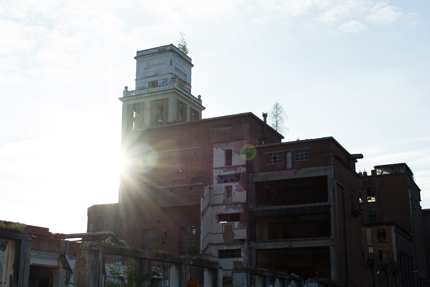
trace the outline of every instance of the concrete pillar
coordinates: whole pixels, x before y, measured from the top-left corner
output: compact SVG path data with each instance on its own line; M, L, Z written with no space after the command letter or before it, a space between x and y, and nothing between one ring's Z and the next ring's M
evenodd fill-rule
M256 276L255 287L263 287L265 286L264 282L265 284L265 277L264 277L257 275Z
M204 268L204 287L213 287L213 279L212 270L207 269L209 268Z
M97 287L101 286L102 282L101 283L102 273L101 275L102 266L100 266L102 263L99 252L91 249L91 244L88 242L82 242L79 248L77 259L75 264L74 277L74 286L78 287L85 286L92 286Z
M223 287L223 269L219 268L218 270L217 268L217 287Z
M248 280L248 274L244 272L234 272L233 275L233 286L247 287L248 285L247 278Z
M172 265L170 269L170 279L169 286L172 287L180 287L180 267L182 266L178 265Z

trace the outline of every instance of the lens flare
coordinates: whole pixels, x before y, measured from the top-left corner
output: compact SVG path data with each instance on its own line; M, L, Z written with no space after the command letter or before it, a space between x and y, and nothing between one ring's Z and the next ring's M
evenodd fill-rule
M256 154L256 150L254 146L250 144L246 144L241 148L241 152L240 153L242 158L248 161L252 160L255 158Z

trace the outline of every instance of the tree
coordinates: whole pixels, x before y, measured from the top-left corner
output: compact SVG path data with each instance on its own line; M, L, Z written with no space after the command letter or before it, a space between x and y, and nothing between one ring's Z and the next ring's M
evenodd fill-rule
M287 116L283 108L279 102L278 101L274 103L270 116L271 125L277 132L281 133L284 131L285 127L285 122L287 118Z
M182 52L187 55L189 51L187 47L187 43L185 39L185 34L182 30L180 33L180 38L178 44L178 49Z

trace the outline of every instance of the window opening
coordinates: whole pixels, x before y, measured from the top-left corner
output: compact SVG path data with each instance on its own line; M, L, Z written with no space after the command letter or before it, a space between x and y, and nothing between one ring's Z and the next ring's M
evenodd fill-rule
M161 100L157 100L156 105L156 121L157 119L156 125L162 125L163 123L163 114L164 116L163 108L163 104L164 100L162 98Z
M386 229L384 228L378 228L377 231L377 238L378 242L383 242L387 241L386 233Z
M176 160L179 161L186 161L187 159L187 150L185 149L181 150L176 150Z
M241 256L241 249L227 249L223 250L219 250L219 258L240 258Z
M148 87L150 88L159 86L158 85L158 80L154 80L156 81L152 81L148 82Z
M268 158L269 164L274 164L283 162L282 161L281 152L277 152L275 153L270 153L268 154Z
M295 153L295 159L296 161L300 161L309 160L309 149L303 149L299 150L296 150Z
M225 165L227 166L231 166L232 164L232 149L228 149L226 150L225 151Z
M289 151L287 152L286 153L286 169L291 169L292 167L292 163L291 152Z
M218 221L219 223L236 222L240 221L240 213L235 213L231 214L219 214L218 217Z
M218 178L218 183L224 183L239 182L240 180L240 174L230 174L226 175L219 175Z
M370 202L375 202L376 200L375 193L375 189L367 188L367 201Z
M142 233L142 249L146 250L150 250L156 248L157 242L157 230L155 229L144 229Z
M195 247L196 249L196 232L197 234L196 226L190 226L186 227L180 227L180 254L185 254L190 253Z

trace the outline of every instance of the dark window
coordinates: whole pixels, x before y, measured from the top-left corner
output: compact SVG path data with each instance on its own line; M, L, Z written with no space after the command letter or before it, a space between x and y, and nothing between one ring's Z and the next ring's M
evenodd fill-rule
M309 160L309 149L304 149L300 150L296 150L295 153L295 159L296 161L300 161Z
M380 260L384 259L387 259L388 255L388 251L385 249L381 249L379 250L378 251L379 258Z
M156 125L162 125L163 123L163 117L164 113L163 108L163 104L164 100L162 99L156 101Z
M227 166L231 166L232 164L232 150L230 149L226 150L225 151L225 165Z
M384 228L378 228L377 231L377 238L378 242L383 242L387 241L386 233L386 229Z
M262 140L261 137L257 136L256 137L256 145L261 145L262 144Z
M166 151L168 152L163 152L163 162L172 162L174 158L174 152L172 151Z
M189 156L190 160L195 160L200 159L200 150L202 149L198 148L191 148L189 151Z
M181 122L186 120L186 105L180 101L178 101L178 107L177 111L178 115L177 118L179 122Z
M240 213L234 213L232 214L219 214L218 217L218 222L221 223L232 222L236 222L240 221Z
M274 164L283 162L282 161L282 159L281 152L278 152L274 153L270 153L268 154L268 158L269 164Z
M231 174L227 175L219 175L218 178L218 183L222 183L239 182L240 180L240 174Z
M190 186L192 187L188 187L185 191L185 194L188 195L196 195L198 192L199 186Z
M223 250L219 250L219 258L240 258L241 256L241 249L227 249Z
M156 248L157 240L157 230L155 229L144 229L142 233L142 249L146 250L150 250Z
M176 150L176 160L179 161L186 161L187 159L187 150L185 149L181 150Z
M180 254L186 254L190 253L193 249L197 247L196 244L196 227L194 226L190 226L186 227L180 227Z
M375 189L371 188L368 188L367 191L367 201L370 202L375 202L376 200L375 193Z
M154 80L156 81L152 81L148 82L148 87L150 88L159 86L158 85L158 80Z
M191 107L190 110L190 121L200 120L199 119L199 113L193 109Z
M226 186L225 189L225 203L228 204L232 203L232 186Z

